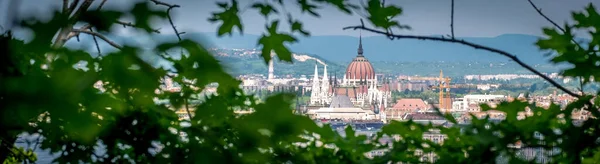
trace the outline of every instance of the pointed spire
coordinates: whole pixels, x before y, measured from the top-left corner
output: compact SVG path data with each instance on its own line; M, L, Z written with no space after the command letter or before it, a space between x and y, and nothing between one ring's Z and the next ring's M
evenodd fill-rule
M318 79L318 68L317 64L315 64L314 75L313 79Z
M360 34L359 36L359 40L358 55L356 56L362 57L363 55L362 40L362 34Z
M311 104L315 104L321 100L320 97L320 89L318 73L318 66L315 62L315 70L312 85L312 89L311 93L310 102Z
M323 76L324 80L328 80L327 66L326 64L324 67L324 75Z

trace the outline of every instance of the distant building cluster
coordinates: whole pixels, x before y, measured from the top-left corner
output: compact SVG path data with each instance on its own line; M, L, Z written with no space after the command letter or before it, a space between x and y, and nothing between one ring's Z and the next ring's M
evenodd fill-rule
M465 74L464 79L469 80L484 80L482 81L489 80L505 80L524 79L539 79L540 77L536 75L532 74L499 74L495 75L466 75ZM555 73L547 74L545 73L543 74L551 78L562 78L557 74L559 73Z
M358 49L357 54L347 66L342 78L328 75L327 64L317 59L304 55L293 54L294 58L299 61L316 60L314 74L295 77L287 76L276 76L272 61L268 63L269 67L267 74L253 74L241 75L237 78L242 81L241 88L248 94L261 94L265 92L291 92L308 99L298 100L297 112L306 115L322 125L328 125L343 135L345 126L350 126L355 130L357 135L364 135L372 137L381 130L382 126L391 121L406 121L411 120L417 123L438 125L448 127L469 124L473 115L480 118L488 116L492 121L498 121L506 119L506 114L501 111L481 109L481 104L485 104L493 108L503 102L518 101L534 102L538 107L547 108L553 103L563 108L569 103L575 101L574 97L565 94L533 95L520 94L517 98L506 95L480 94L467 94L460 97L444 96L451 92L450 88L468 87L483 91L498 89L501 84L475 83L449 85L449 79L445 82L440 71L440 77L398 76L392 76L377 74L371 64L363 54L362 37L358 42ZM392 99L392 91L422 91L436 89L441 92L437 105L419 98L401 98L396 100ZM501 74L497 75L464 75L464 80L479 80L483 81L496 80L539 79L537 75L513 74ZM537 148L532 148L517 142L513 147L520 148L519 155L525 159L548 160L540 157L546 152ZM453 136L448 136L435 129L423 133L423 139L441 144ZM161 90L175 92L180 92L179 84L173 83L171 79L165 78ZM419 156L422 162L435 162L438 158L435 153L419 151L415 154ZM230 51L235 55L239 56L260 54L259 50L249 50L235 49ZM459 125L455 125L437 113L436 109L445 113L449 113L457 120ZM383 148L364 154L370 158L385 154L388 148ZM571 116L576 120L585 120L589 118L589 113L578 111ZM371 142L390 143L399 139L399 136L387 136L379 140ZM518 119L522 119L532 116L531 110L528 106L524 111L518 113ZM182 119L189 119L188 115L183 109L177 112ZM562 78L557 73L545 74L551 78ZM212 93L216 87L211 87L207 92ZM244 111L237 113L245 114L253 111ZM218 55L224 56L232 54L223 53ZM101 83L96 84L101 88ZM322 74L318 71L322 68Z

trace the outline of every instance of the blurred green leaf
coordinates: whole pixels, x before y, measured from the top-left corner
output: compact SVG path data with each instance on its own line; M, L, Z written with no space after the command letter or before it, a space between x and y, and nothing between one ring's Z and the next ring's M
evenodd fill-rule
M376 27L377 27L385 29L389 29L395 27L401 29L410 29L410 27L405 25L400 25L398 21L393 19L398 16L402 13L402 9L398 7L392 5L390 6L385 6L378 0L368 0L368 4L365 8L365 9L368 13L368 18L371 23Z
M340 10L347 14L352 14L352 9L359 9L359 7L355 5L348 3L350 1L346 0L314 0L317 2L323 3L327 3L337 7Z
M278 58L283 61L292 62L292 55L288 48L285 45L285 43L294 43L298 40L292 36L288 34L282 33L278 33L277 28L280 21L273 21L270 26L267 26L268 34L263 34L259 40L258 39L258 44L263 46L261 55L267 64L271 59L271 52L277 54Z
M88 23L92 26L96 28L97 31L102 32L108 32L114 23L115 22L119 20L123 15L123 13L118 11L110 11L102 10L100 11L92 11L84 12L81 16L81 21L87 22Z
M150 3L148 2L142 2L134 5L133 9L131 11L135 19L135 27L143 29L147 32L153 32L154 30L155 29L151 27L151 22L150 22L152 17L166 18L167 14L165 10L154 10L149 7Z
M310 3L309 0L297 0L297 2L300 6L301 7L301 11L302 13L307 12L311 14L313 16L320 17L320 15L314 10L318 9L318 6L315 5Z
M273 6L267 3L254 3L252 6L252 8L255 8L260 10L261 15L262 15L266 18L272 13L273 13L277 14L278 12Z
M298 32L304 35L305 36L310 36L310 33L303 28L303 24L299 21L297 20L293 20L288 14L288 23L290 24L291 28L291 32Z
M239 10L238 7L238 3L236 0L232 0L230 5L227 3L218 3L218 6L223 10L225 11L219 12L214 12L212 13L212 17L208 19L211 22L222 22L218 29L218 36L222 36L225 34L233 35L233 31L232 31L234 27L237 27L241 34L242 32L243 34L243 26L240 19L238 14Z

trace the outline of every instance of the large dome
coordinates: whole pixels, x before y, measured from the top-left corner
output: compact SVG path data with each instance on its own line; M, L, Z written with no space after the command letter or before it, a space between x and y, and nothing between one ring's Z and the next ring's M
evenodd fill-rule
M346 70L346 78L349 79L353 79L357 80L364 79L374 79L375 75L374 69L373 68L371 64L363 55L362 42L362 38L359 38L359 43L358 54L348 66Z
M358 80L363 79L372 79L375 77L375 73L373 68L370 62L363 56L357 56L348 66L346 72L346 78L350 79L354 79Z

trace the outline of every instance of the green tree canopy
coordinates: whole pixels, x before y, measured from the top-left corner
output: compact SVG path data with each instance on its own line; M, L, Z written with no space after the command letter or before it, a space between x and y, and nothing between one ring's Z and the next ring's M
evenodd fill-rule
M375 138L395 137L391 145L372 142L365 136L355 136L353 129L347 126L344 138L328 126L319 126L308 117L294 114L292 104L295 95L276 94L259 103L252 95L247 95L239 88L240 82L225 72L220 63L199 43L189 40L162 43L152 48L153 54L141 53L142 46L118 45L105 36L114 33L112 26L128 26L140 29L151 35L159 31L152 26L150 18L163 18L171 24L177 36L182 35L173 24L169 11L180 6L155 0L141 1L129 11L119 11L101 8L106 1L81 0L64 0L62 8L55 11L52 19L45 21L35 18L20 19L14 28L27 28L34 33L33 38L26 42L7 31L0 39L0 162L9 163L37 161L33 148L18 148L13 145L20 134L40 134L40 147L58 155L54 162L63 163L316 163L374 163L403 162L419 163L422 158L416 151L436 153L439 163L493 163L501 156L513 163L528 161L517 157L518 149L510 146L518 142L529 147L558 152L547 156L558 163L600 162L599 133L595 132L599 125L598 99L594 99L595 95L580 95L556 86L579 99L562 109L557 104L545 109L520 101L504 102L494 108L482 106L484 110L498 110L506 113L506 118L495 124L489 117L483 118L472 117L470 125L449 127L394 121L384 127ZM244 12L260 12L266 20L265 32L257 42L262 48L265 63L272 59L270 54L274 52L279 60L291 62L291 54L286 45L296 42L296 35L310 36L297 16L286 12L284 3L297 3L303 14L319 18L319 10L324 6L332 6L347 14L362 13L366 21L347 29L359 29L387 36L391 39L420 39L455 43L498 53L519 62L513 54L449 37L436 37L397 35L393 31L411 29L396 20L402 13L401 6L390 5L378 0L368 0L367 4L357 5L344 0L330 0L264 1L252 3L248 10L242 10L236 0L217 3L218 10L207 21L219 24L218 35L225 37L237 30L241 33L245 30L240 15ZM543 29L545 36L536 43L539 48L557 53L552 61L556 63L569 63L575 65L561 73L568 77L585 77L583 83L593 83L600 79L598 72L600 37L600 16L597 9L591 4L583 10L572 14L575 24ZM97 42L107 42L118 50L96 56L84 51L64 48L66 41L76 38L80 35L92 35ZM449 137L443 144L424 139L422 134L435 128ZM180 92L169 92L161 89L167 76L182 87ZM170 62L173 68L154 67L143 59L153 57ZM586 43L573 42L575 30L587 32L592 39ZM364 153L385 148L390 149L384 155L369 159ZM575 112L589 113L593 119L574 120L570 117ZM179 120L176 109L186 109L190 120ZM529 110L534 114L517 120L518 112ZM130 23L119 20L126 16L133 16L135 21ZM279 28L282 23L288 23L290 28L283 31ZM251 114L239 115L236 111L253 110ZM215 83L218 87L214 93L208 91ZM449 115L443 115L452 123L458 123ZM158 104L156 100L167 100L169 104ZM174 49L182 57L174 57ZM277 14L283 17L269 19ZM192 106L191 101L201 102ZM520 62L531 71L536 71ZM163 8L157 10L153 5Z

